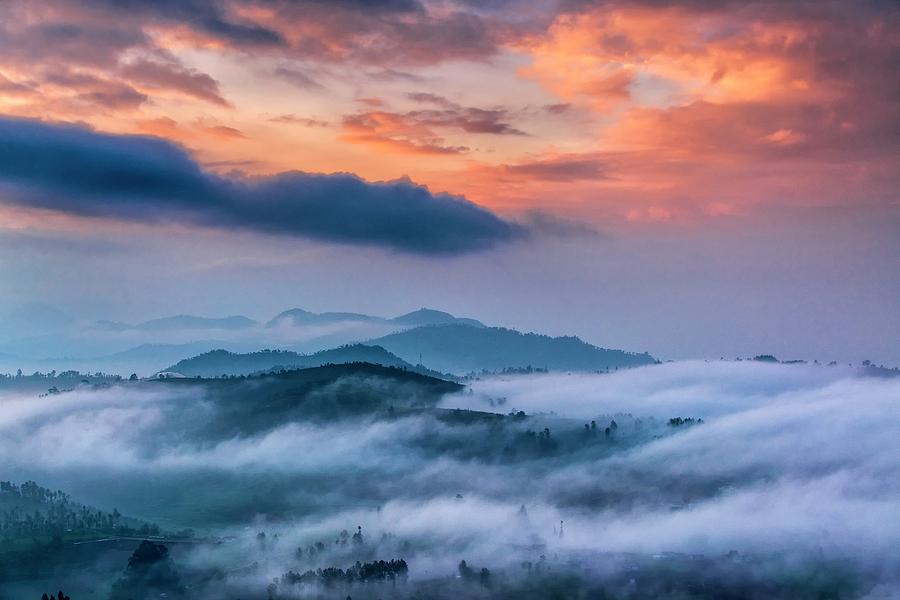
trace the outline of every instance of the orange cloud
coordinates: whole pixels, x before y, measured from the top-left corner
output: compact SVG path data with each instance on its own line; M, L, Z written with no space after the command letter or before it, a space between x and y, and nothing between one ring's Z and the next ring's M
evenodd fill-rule
M722 216L742 213L742 205L834 203L860 197L884 197L898 172L898 139L885 131L900 125L899 87L883 77L900 56L900 37L885 23L885 14L827 4L817 11L795 11L788 5L764 8L751 2L744 8L645 5L641 3L607 2L595 10L559 15L548 29L512 43L517 50L528 54L531 62L519 71L565 102L593 113L599 126L595 147L580 154L603 163L606 179L576 186L576 177L558 183L556 193L609 208L631 221L665 221L688 215ZM490 177L502 187L515 184L496 178L496 168ZM545 180L539 193L553 194Z
M675 6L667 8L631 6L559 17L546 33L531 39L523 47L532 57L532 63L521 70L522 74L539 82L564 100L580 102L604 112L626 102L662 106L700 101L733 102L779 97L785 99L804 92L818 100L823 98L823 90L811 87L814 70L805 55L813 41L809 29L802 24L770 22L750 19L749 23L739 22L744 18L727 11L700 13Z
M205 133L221 139L244 139L247 137L238 129L233 127L221 125L210 125L208 126L202 125L198 127Z
M668 223L701 215L723 217L770 205L896 201L899 160L900 86L893 75L900 52L899 16L866 1L853 8L845 3L716 3L601 0L566 3L558 15L536 7L515 15L449 3L387 3L369 11L351 9L352 3L315 3L304 8L265 2L204 4L170 14L147 2L128 12L111 6L108 14L89 4L10 2L3 7L6 25L0 25L0 112L90 124L104 131L149 133L181 142L206 164L240 166L257 174L275 170L350 171L381 180L408 174L417 181L511 211L539 208L639 222L664 221L658 208L668 211Z
M402 115L383 111L369 111L345 117L342 124L343 132L340 139L353 143L359 143L379 147L390 151L407 154L457 154L467 151L467 147L447 145L444 139L436 134L432 129L423 124L404 119Z

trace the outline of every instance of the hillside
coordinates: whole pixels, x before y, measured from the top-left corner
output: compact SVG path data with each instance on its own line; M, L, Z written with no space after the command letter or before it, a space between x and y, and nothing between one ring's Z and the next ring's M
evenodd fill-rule
M433 376L441 376L441 374L409 363L403 360L379 346L359 344L353 344L309 354L301 354L293 351L275 350L265 350L248 353L235 353L224 350L213 350L178 362L165 370L175 372L190 377L217 377L223 375L242 375L286 369L305 369L329 364L368 363L389 367L394 367Z
M460 374L486 369L493 371L512 367L521 368L529 366L555 370L594 371L651 364L656 361L647 353L631 353L620 350L600 348L587 343L574 336L555 337L494 327L476 327L452 324L448 325L421 327L388 335L371 341L407 361L420 361L437 370Z
M331 364L317 367L266 374L243 378L198 379L182 378L150 380L147 385L202 387L215 406L213 413L201 426L200 436L212 439L228 438L237 435L249 435L295 421L325 420L397 409L432 408L447 394L463 390L463 385L399 368L360 362L343 364Z
M465 325L476 327L484 327L484 324L477 320L473 319L457 317L449 313L441 311L425 308L424 308L390 319L389 321L410 327L417 327L437 325L448 325L452 324Z

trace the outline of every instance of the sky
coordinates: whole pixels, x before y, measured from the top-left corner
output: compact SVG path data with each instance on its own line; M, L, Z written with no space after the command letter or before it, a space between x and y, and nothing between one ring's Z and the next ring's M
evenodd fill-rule
M900 7L891 1L486 0L104 1L11 2L0 6L0 314L46 304L82 319L140 320L173 314L242 315L265 319L289 307L396 315L425 305L519 329L580 336L593 343L675 358L776 354L784 358L900 363Z

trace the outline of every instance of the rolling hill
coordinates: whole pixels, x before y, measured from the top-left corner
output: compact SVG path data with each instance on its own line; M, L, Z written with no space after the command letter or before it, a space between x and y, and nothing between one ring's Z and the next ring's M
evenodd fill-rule
M439 371L462 374L485 369L490 371L531 366L553 370L593 371L652 364L656 360L647 353L632 353L621 350L600 348L587 343L574 336L555 337L494 327L476 327L458 324L419 327L377 338L368 343L380 346L407 361L421 362Z
M324 420L371 414L378 411L392 412L396 409L433 408L445 394L457 392L464 388L460 384L398 368L361 362L342 364L334 364L242 378L198 379L185 378L159 379L140 383L150 385L202 387L215 407L213 415L201 425L203 437L221 439L241 435L250 435L295 421Z
M484 326L481 322L473 319L457 317L447 312L424 308L392 318L387 318L351 312L330 312L316 313L298 308L294 308L282 312L266 323L266 327L273 327L286 322L295 326L320 325L326 325L344 323L365 323L390 325L405 328L433 325L462 324L479 327Z
M164 370L181 374L190 377L217 377L223 375L243 375L287 369L304 369L330 364L369 363L386 367L393 367L427 375L439 377L443 375L403 360L379 346L359 344L353 344L309 354L301 354L293 351L277 350L265 350L247 353L235 353L224 350L214 350L180 361Z
M452 324L465 325L476 327L484 327L484 324L479 321L474 319L457 317L449 313L441 311L425 308L424 308L390 319L391 322L410 327L418 327L436 325L448 325Z
M280 313L266 323L266 327L274 327L283 322L287 322L295 326L314 325L323 325L341 323L349 323L358 322L362 323L381 322L385 321L381 317L349 312L330 312L316 313L298 308L293 308Z

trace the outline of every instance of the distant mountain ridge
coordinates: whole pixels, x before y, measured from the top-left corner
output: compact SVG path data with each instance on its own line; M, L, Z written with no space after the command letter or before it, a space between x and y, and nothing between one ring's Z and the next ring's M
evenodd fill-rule
M280 313L267 322L265 326L270 328L287 321L296 326L309 325L315 325L342 322L376 322L383 321L383 318L363 314L348 312L330 312L316 313L298 308L293 308Z
M418 327L436 325L448 325L453 324L466 325L476 327L486 327L483 323L474 319L456 317L449 313L432 309L423 308L418 310L390 319L391 322L397 323L414 327Z
M318 313L299 308L293 308L281 312L265 323L265 328L271 328L285 322L298 326L361 323L396 325L406 328L430 325L464 324L483 328L483 323L475 319L458 317L446 312L432 309L424 308L391 318L352 312L329 311ZM210 317L183 314L153 319L134 324L104 319L96 321L89 328L98 331L122 332L129 331L162 332L182 330L200 330L209 329L232 330L248 329L258 325L258 321L242 315L233 315L225 317Z
M235 353L220 349L212 350L178 362L162 371L178 373L190 377L217 377L223 375L246 375L283 369L306 369L331 364L366 363L402 369L433 377L445 377L440 373L405 361L379 346L359 344L353 344L309 354L301 354L287 350L265 350L247 353Z
M195 330L212 329L235 330L250 328L256 325L256 321L245 316L237 315L217 318L191 315L177 315L173 316L154 319L133 325L115 321L101 320L94 323L93 328L98 330L113 331L125 331L129 330L152 331Z
M475 319L457 317L449 313L432 309L424 308L392 318L387 318L352 312L330 312L316 313L298 308L294 308L282 312L266 323L266 327L273 327L286 321L295 326L346 323L369 323L394 324L406 327L415 327L431 325L462 324L478 327L484 327L483 323Z
M247 374L279 368L307 368L324 364L338 364L363 361L439 375L446 373L465 374L473 371L536 368L552 370L595 371L650 364L656 360L648 354L601 348L574 337L554 337L489 326L475 319L459 317L444 311L424 308L391 318L352 312L315 312L293 307L262 323L245 316L210 317L182 314L132 324L99 320L88 330L21 340L9 340L0 347L4 364L42 369L105 369L111 372L148 374L167 369L193 377ZM45 359L54 350L61 354Z
M459 374L483 370L497 371L509 368L537 367L552 370L594 371L652 364L657 361L647 353L632 353L621 350L600 348L587 343L574 336L555 337L495 327L476 327L460 324L448 324L419 327L381 337L368 342L381 346L406 361L420 361L433 369Z

